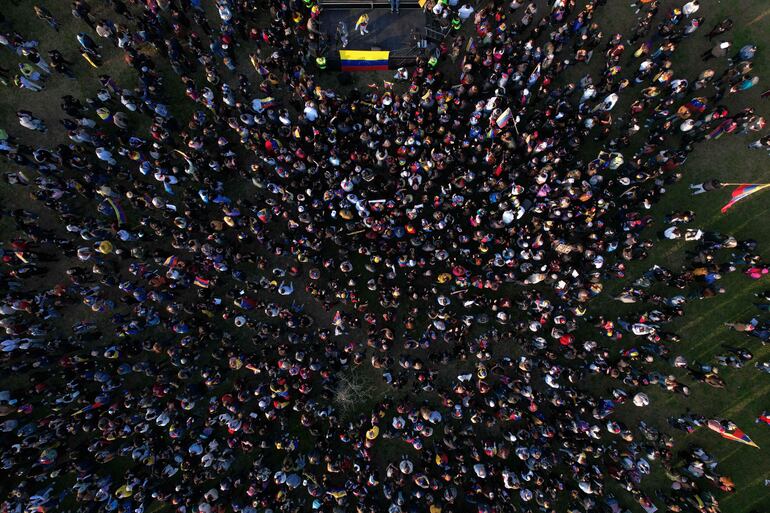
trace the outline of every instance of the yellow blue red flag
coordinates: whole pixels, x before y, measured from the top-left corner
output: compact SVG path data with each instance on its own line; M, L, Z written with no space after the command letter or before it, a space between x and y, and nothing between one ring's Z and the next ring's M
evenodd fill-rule
M388 70L389 51L348 50L339 50L342 71L365 71Z
M756 192L757 192L770 186L770 184L742 184L732 192L732 198L726 205L722 207L721 212L724 213L736 203Z

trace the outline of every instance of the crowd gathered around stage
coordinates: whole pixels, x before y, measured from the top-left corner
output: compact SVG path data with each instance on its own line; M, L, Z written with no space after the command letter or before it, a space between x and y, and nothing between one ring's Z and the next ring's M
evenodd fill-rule
M770 364L753 360L752 350L770 339L770 293L758 294L755 317L723 320L749 338L710 361L687 361L679 346L688 340L666 324L684 315L690 303L728 293L720 280L730 272L751 284L769 273L755 242L701 229L693 211L674 211L652 229L651 209L673 185L686 179L686 159L696 146L740 136L753 151L770 149L764 119L751 108L731 110L724 103L760 82L752 70L756 46L732 47L732 21L716 19L695 0L664 8L658 0L637 1L637 24L623 34L606 34L595 19L607 0L431 2L428 15L443 17L452 29L433 53L353 87L338 85L314 45L321 7L306 0L74 0L68 20L31 1L20 5L47 36L35 40L7 18L0 21L0 78L20 109L0 126L0 152L5 170L0 308L3 383L0 387L0 467L4 474L2 512L77 511L452 513L619 511L632 500L649 511L718 513L720 497L736 488L713 455L698 445L674 453L675 437L711 422L686 401L692 387L724 388L723 367L770 373ZM653 388L681 397L681 412L664 426L624 421L619 408L650 408ZM668 240L681 240L689 250L684 267L649 261L644 274L628 277L628 267ZM615 300L641 307L630 316L608 316L590 306L609 280L631 278ZM699 76L682 76L674 64L677 49L709 37ZM65 86L56 113L45 112L35 99L61 84L83 84L87 97ZM665 485L652 491L644 482L655 467L666 475ZM690 185L694 194L709 193L725 185L715 180ZM66 23L78 28L76 40L55 39ZM728 418L716 420L727 433L736 428Z

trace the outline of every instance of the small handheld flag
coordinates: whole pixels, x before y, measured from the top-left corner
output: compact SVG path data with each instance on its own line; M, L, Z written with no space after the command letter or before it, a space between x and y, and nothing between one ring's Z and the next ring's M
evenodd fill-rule
M196 276L194 282L195 285L202 288L209 288L210 284L210 280L205 279L199 276Z
M506 108L498 118L497 117L496 123L499 128L504 128L510 121L512 117L512 113L510 108Z
M261 100L261 106L263 109L267 109L275 107L276 103L275 99L272 97L267 97L262 99Z

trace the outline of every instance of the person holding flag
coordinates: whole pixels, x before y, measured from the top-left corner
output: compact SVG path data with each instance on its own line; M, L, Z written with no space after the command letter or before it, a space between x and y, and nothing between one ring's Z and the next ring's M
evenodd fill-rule
M692 192L692 195L697 195L714 190L721 188L723 185L719 180L713 179L708 181L697 184L690 184L690 188Z

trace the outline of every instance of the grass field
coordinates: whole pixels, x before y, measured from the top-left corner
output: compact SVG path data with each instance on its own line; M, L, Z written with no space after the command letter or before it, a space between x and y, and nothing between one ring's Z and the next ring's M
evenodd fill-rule
M651 212L656 221L643 235L657 242L647 260L630 265L627 280L613 280L605 284L605 292L590 308L610 318L646 310L644 305L625 305L611 298L656 262L676 270L685 260L685 251L693 249L693 243L681 241L658 241L655 233L662 228L664 215L675 210L689 209L697 213L693 227L731 234L740 240L751 238L759 241L759 252L765 258L770 258L770 196L757 196L721 215L720 208L729 198L729 189L692 197L687 184L716 178L724 182L764 183L770 181L770 157L763 151L746 149L751 140L744 136L730 136L698 146L684 166L684 180L672 187ZM718 456L720 471L734 477L737 493L723 496L719 503L725 513L768 512L770 489L763 484L770 475L770 459L766 456L770 441L770 427L753 423L757 416L770 406L770 377L749 365L740 370L719 368L728 386L718 391L704 385L691 386L691 397L674 396L658 389L650 393L651 407L641 409L626 405L619 413L628 425L642 419L665 430L667 417L689 411L708 416L730 418L752 437L761 450L723 440L713 432L702 429L690 435L677 431L675 451L695 444ZM770 286L765 280L753 281L740 274L730 274L723 280L727 293L716 298L688 303L685 316L665 326L683 338L671 352L686 356L689 361L707 362L724 351L722 344L745 347L754 352L756 362L770 360L770 348L723 326L724 322L747 321L753 317L766 318L754 305L756 299L753 294ZM760 93L770 87L770 3L761 0L711 1L705 0L698 14L705 17L704 29L677 51L675 65L678 75L695 76L705 67L698 56L710 46L703 34L724 17L731 17L735 23L734 29L722 37L738 48L750 42L760 47L754 68L761 79L760 84L747 92L730 95L723 102L733 110L751 106L766 117L770 116L770 101L760 98ZM608 32L622 32L634 20L634 9L624 0L611 2L598 14L601 25ZM665 365L660 372L674 375L689 383L686 373ZM648 487L665 485L667 480L660 475L653 475ZM593 383L596 388L609 393L610 383ZM617 349L631 347L631 342L622 342ZM725 250L720 261L725 261L729 255ZM678 2L664 2L668 6L682 4Z
M686 184L717 178L725 182L770 182L770 157L764 151L747 149L750 138L730 134L718 140L700 145L685 164L683 181L675 185L651 212L656 221L645 235L657 242L647 261L631 264L627 279L607 282L604 294L593 303L590 310L610 318L643 310L644 306L622 304L610 298L656 262L675 269L685 261L685 251L694 247L692 242L657 241L656 233L663 225L663 217L672 210L689 209L697 212L693 227L732 234L739 239L753 238L760 242L760 253L770 261L770 192L762 192L722 215L719 210L729 197L728 189L692 197ZM739 370L720 368L728 387L719 391L703 385L695 385L689 398L648 389L652 406L642 409L624 405L620 412L627 425L642 420L670 432L666 418L689 410L703 415L730 418L753 438L760 450L723 440L711 431L701 430L689 435L676 431L677 450L696 444L719 457L721 473L733 476L738 492L721 498L724 513L770 512L770 489L763 484L770 475L770 427L753 423L758 414L770 407L770 375L757 372L752 363ZM40 0L59 20L62 26L58 33L33 16L32 1L22 0L16 5L3 1L3 13L15 31L41 41L42 54L55 47L74 63L78 81L55 76L43 93L6 88L0 98L0 126L31 146L51 146L61 142L62 131L56 129L60 115L59 100L66 93L83 99L98 89L97 74L111 74L123 88L137 83L133 72L122 62L122 55L107 42L102 45L106 64L98 70L91 69L77 54L75 34L88 28L71 17L69 3L63 0ZM711 299L689 303L685 317L666 327L683 337L672 352L703 363L722 352L724 343L751 349L757 361L770 361L770 347L762 347L759 341L729 330L722 323L768 316L755 308L753 294L770 286L768 279L753 281L736 272L723 279L727 294ZM770 100L759 98L760 93L770 87L770 2L766 0L702 0L699 14L705 17L705 26L676 53L675 68L680 76L694 77L703 67L699 55L711 45L703 35L723 17L732 17L736 27L722 38L732 40L736 49L751 41L760 47L754 69L761 78L760 84L747 92L730 95L723 101L734 111L750 105L770 120ZM609 0L596 17L607 36L615 32L628 33L636 19L629 0ZM160 72L167 77L165 91L172 111L184 120L190 113L190 102L182 97L178 80L159 58ZM51 129L46 135L34 134L19 127L13 112L22 107L45 119ZM16 190L1 185L0 195L6 206L32 208L24 198L16 198ZM668 485L659 467L648 481L649 490ZM3 67L15 68L19 59L0 47ZM606 395L614 384L596 379L587 385ZM685 372L666 366L659 369L688 383L692 382ZM661 12L682 2L665 1ZM631 341L617 344L618 351L631 345Z
M695 443L714 453L720 462L719 470L734 477L738 491L720 500L723 511L734 513L769 510L770 489L763 484L770 475L770 459L766 456L770 446L770 427L753 423L763 409L770 409L770 376L748 365L739 370L720 368L728 387L719 391L705 386L694 386L688 400L661 392L651 394L652 405L642 411L629 405L623 412L630 423L637 419L651 420L661 428L666 428L666 417L689 410L705 415L729 418L743 428L762 449L760 450L723 440L713 432L701 430L686 436L678 432L676 450ZM645 235L652 240L663 225L663 217L673 210L690 209L697 213L694 225L702 229L732 234L739 239L752 238L760 242L759 253L770 259L770 225L767 221L770 208L770 196L757 196L721 215L720 208L730 198L727 190L691 197L687 184L716 178L724 182L743 182L762 183L770 181L770 158L764 151L746 149L749 139L743 136L731 136L699 146L684 166L685 179L673 187L652 212L656 221ZM732 274L723 279L727 294L688 304L685 316L669 325L683 339L672 352L703 363L724 352L721 343L745 347L753 352L757 361L770 360L770 348L723 326L724 322L745 321L753 317L766 318L755 306L753 294L770 286L765 280L753 281L740 274ZM760 0L738 1L704 1L698 14L706 17L704 33L724 17L731 17L735 23L733 31L725 35L738 48L750 42L760 47L754 70L762 79L758 86L746 92L728 96L724 102L734 110L755 105L757 112L770 117L770 102L758 96L770 86L770 3ZM693 248L692 243L673 241L660 241L646 261L631 266L628 281L610 281L604 295L592 308L610 315L644 310L643 306L625 305L609 299L654 262L674 268L684 260L686 250ZM688 76L694 76L704 67L698 56L709 47L707 39L700 34L688 42L675 63ZM633 9L624 1L613 1L600 16L608 30L621 30L633 16ZM681 371L672 373L688 381Z

